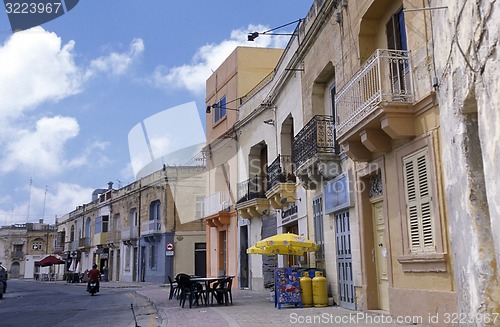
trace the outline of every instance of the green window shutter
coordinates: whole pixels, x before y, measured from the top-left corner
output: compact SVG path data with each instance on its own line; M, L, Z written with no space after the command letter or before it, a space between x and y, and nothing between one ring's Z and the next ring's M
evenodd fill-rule
M431 199L429 175L429 158L427 149L424 150L403 159L404 179L405 194L407 210L408 228L410 252L414 253L429 252L435 251L434 232L434 228L432 220Z

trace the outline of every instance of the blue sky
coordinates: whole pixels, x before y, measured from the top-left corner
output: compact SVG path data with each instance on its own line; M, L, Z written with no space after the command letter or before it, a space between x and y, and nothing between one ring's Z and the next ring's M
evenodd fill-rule
M138 123L164 110L195 101L203 126L205 122L204 111L205 81L237 45L268 47L285 47L288 36L261 36L254 42L246 42L247 32L268 30L306 16L314 0L230 1L103 0L81 0L75 8L59 18L29 30L13 34L3 7L0 11L0 225L37 221L44 216L46 222L53 223L55 215L60 216L91 200L91 194L94 189L107 187L108 180L114 182L114 187L124 186L134 180L128 146L128 133ZM279 32L291 32L295 26L290 26ZM182 128L194 128L187 121Z

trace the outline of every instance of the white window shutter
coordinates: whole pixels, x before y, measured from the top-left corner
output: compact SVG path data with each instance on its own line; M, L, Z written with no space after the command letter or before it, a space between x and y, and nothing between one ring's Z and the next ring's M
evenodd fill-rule
M407 210L408 228L410 252L414 253L429 252L435 251L434 232L434 228L432 220L431 199L429 175L429 159L427 149L424 150L403 159L404 178L404 182Z
M417 155L416 160L418 171L419 192L421 220L421 232L423 251L426 252L435 252L434 232L434 228L432 219L430 183L429 178L429 159L427 150Z

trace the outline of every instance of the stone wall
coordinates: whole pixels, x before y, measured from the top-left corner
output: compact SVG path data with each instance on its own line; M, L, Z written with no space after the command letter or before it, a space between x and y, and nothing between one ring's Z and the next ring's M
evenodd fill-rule
M500 82L498 77L500 68L497 50L500 27L500 7L498 2L485 0L468 1L460 0L446 2L447 8L433 10L426 13L433 25L435 72L438 83L436 90L441 110L442 142L442 159L445 178L445 190L450 224L449 229L455 266L455 276L459 310L465 314L488 313L500 313L500 281L498 273L500 258L500 186L495 163L500 162ZM435 1L427 1L427 6L436 6ZM483 322L476 325L488 325Z

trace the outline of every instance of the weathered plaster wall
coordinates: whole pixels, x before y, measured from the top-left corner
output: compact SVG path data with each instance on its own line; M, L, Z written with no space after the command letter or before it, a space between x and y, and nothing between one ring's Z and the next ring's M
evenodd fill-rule
M498 181L498 169L495 164L500 161L500 82L498 77L500 68L497 50L500 26L500 7L498 1L480 0L446 1L426 1L429 6L447 5L447 9L433 10L432 15L436 72L439 82L437 93L441 110L442 140L442 156L447 206L449 211L450 231L455 267L455 275L459 310L467 314L500 312L500 281L498 273L500 258L500 185ZM477 325L488 325L482 322Z

